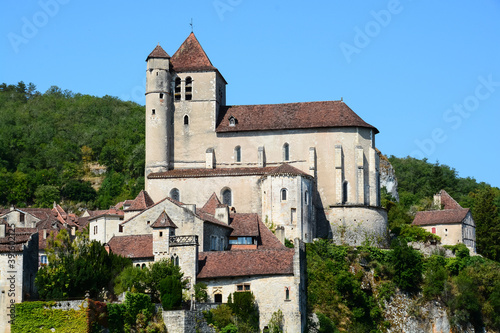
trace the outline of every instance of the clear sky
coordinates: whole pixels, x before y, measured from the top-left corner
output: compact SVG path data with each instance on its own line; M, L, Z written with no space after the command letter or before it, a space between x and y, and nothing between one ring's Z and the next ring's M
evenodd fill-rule
M448 165L456 169L461 177L472 177L500 188L500 0L457 1L403 0L352 1L204 0L179 1L163 0L134 1L27 0L23 1L1 1L0 9L0 82L15 84L19 81L33 82L42 93L53 85L75 92L99 96L110 95L144 104L145 59L158 43L172 56L191 31L190 23L193 18L195 34L211 60L228 82L227 104L260 104L343 99L364 120L378 128L377 146L384 154L402 157L409 155Z

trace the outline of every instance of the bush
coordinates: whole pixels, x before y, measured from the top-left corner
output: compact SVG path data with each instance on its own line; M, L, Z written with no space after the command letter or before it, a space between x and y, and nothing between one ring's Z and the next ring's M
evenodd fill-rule
M207 285L201 282L199 282L194 285L195 293L195 300L198 302L207 302L208 298L207 287Z
M426 298L431 299L435 297L440 297L444 291L451 289L450 288L447 281L448 277L448 272L445 267L446 261L444 257L435 255L430 256L425 263L425 270L423 282L423 293Z
M394 281L399 288L406 291L418 291L420 283L422 279L422 256L420 252L408 246L406 242L400 239L397 239L392 242L394 267L395 271L394 276Z
M161 296L161 302L164 310L169 310L179 308L182 302L182 284L180 278L177 276L170 275L160 281L159 289Z

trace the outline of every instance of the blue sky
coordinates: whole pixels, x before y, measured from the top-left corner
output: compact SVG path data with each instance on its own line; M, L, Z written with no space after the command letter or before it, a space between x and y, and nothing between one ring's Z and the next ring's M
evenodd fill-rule
M41 0L37 1L1 1L0 8L0 81L13 85L19 81L33 82L42 93L53 85L75 92L99 96L110 95L144 104L145 58L159 42L171 56L192 30L189 24L193 18L195 34L211 60L228 81L227 104L260 104L343 99L363 119L378 128L377 146L384 154L402 157L409 155L448 165L456 169L461 177L471 177L500 187L500 148L500 0L456 1L402 0L378 1L281 1L273 0L111 1Z

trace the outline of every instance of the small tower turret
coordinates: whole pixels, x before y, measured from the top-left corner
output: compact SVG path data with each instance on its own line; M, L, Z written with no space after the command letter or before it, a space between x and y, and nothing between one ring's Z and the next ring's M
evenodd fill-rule
M172 131L171 127L172 122L171 117L172 106L171 87L170 57L159 45L147 56L146 89L146 142L145 173L146 177L149 173L166 171L169 169L170 151Z

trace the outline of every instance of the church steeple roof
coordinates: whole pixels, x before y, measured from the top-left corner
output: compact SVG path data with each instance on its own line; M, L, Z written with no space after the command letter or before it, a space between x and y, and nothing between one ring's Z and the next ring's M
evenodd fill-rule
M147 60L150 58L170 58L170 57L164 49L158 44L155 48L148 56L146 60Z
M211 70L217 70L212 64L202 47L195 36L193 32L191 32L187 39L183 43L171 58L171 62L175 71L188 71Z

